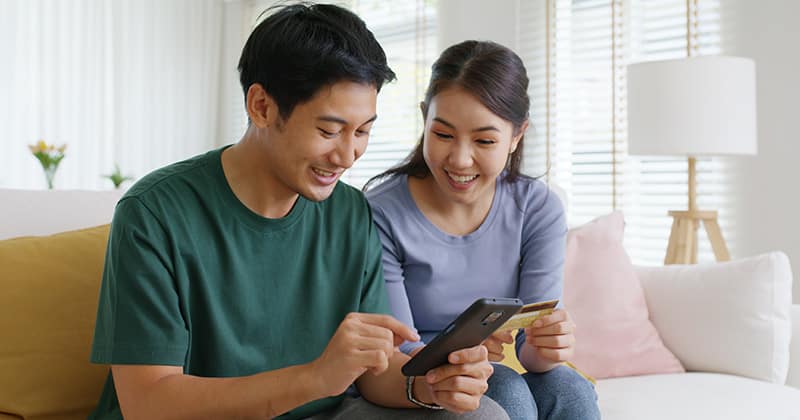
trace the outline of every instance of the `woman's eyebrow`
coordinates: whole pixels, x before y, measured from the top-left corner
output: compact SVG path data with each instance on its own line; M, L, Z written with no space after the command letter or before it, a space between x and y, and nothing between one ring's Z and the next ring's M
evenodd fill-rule
M484 126L476 128L471 130L471 132L492 131L500 132L500 129L491 125L487 125L489 126ZM438 122L452 129L456 129L456 127L451 123L440 117L434 117L433 120Z

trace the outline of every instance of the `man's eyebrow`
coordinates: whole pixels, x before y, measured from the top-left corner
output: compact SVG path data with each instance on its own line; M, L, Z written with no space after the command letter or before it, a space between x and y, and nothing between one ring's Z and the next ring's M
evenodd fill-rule
M349 125L348 121L338 117L330 115L323 115L318 117L317 116L317 120L331 122L343 125ZM372 122L377 119L377 113L370 118L366 121L360 124L359 127L364 125Z
M472 132L489 131L495 131L500 132L500 131L497 127L490 125L488 126L484 126L473 129ZM449 127L450 128L455 129L456 127L451 123L439 117L434 117L433 120L438 122Z

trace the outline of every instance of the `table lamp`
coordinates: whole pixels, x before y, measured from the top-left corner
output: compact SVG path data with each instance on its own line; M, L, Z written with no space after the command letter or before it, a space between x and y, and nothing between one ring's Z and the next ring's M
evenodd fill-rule
M696 202L696 156L753 155L757 152L755 65L752 59L726 56L699 56L678 59L630 64L627 69L628 135L629 154L634 155L688 156L688 210L668 212L673 221L664 264L688 264L697 262L697 231L701 221L704 225L717 261L728 261L730 257L717 220L717 212L698 210Z

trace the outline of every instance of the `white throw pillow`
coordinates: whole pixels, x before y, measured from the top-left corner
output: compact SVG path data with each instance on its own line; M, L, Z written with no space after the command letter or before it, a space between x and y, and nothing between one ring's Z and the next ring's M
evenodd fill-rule
M644 289L651 320L658 330L664 343L682 363L686 370L734 374L779 384L785 384L789 365L789 350L791 331L792 274L787 256L779 251L729 262L694 265L676 265L661 267L637 267L637 273Z

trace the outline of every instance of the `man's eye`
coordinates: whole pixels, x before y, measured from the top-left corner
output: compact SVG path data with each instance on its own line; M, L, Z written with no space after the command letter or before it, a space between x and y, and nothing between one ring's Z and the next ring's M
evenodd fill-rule
M326 138L332 138L336 137L339 133L340 132L331 132L324 129L318 127L318 129L322 136Z

